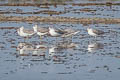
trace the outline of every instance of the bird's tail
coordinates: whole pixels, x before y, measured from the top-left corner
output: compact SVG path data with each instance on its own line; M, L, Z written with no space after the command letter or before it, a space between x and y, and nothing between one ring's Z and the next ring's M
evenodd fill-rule
M77 31L75 32L71 32L73 33L63 35L62 37L69 37L77 34L81 31Z

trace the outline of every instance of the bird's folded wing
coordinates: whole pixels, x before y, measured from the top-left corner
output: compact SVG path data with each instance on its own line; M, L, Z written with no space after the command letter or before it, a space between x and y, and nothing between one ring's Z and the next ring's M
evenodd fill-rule
M46 28L41 28L43 27L39 28L38 27L38 32L45 33L43 32L47 32L50 31Z
M29 33L30 34L34 33L34 30L23 30L24 33Z
M98 34L103 34L104 32L100 30L93 30L94 33L100 35Z
M66 32L62 30L58 29L54 29L56 30L54 31L60 34L65 34Z

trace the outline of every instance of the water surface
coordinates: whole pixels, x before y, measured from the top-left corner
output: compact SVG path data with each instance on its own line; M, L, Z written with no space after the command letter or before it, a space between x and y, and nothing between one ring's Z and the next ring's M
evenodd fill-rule
M82 24L64 23L53 23L31 22L33 23L25 22L0 22L0 27L15 27L19 28L19 27L23 26L26 28L32 29L33 25L37 24L37 25L46 27L53 26L53 27L65 29L66 28L71 28L76 30L80 30L80 33L79 33L71 38L66 38L64 42L62 38L47 37L43 38L40 42L39 36L35 35L31 38L27 40L24 43L24 38L19 36L16 31L16 29L0 29L0 80L33 80L33 79L38 80L48 80L46 79L53 80L87 80L118 80L120 77L119 78L120 70L120 36L120 29L119 24L104 24L94 23L94 21L93 20L93 24L85 24L87 25ZM119 14L120 6L83 6L61 5L57 5L57 7L51 6L47 6L50 8L47 8L31 6L25 7L27 6L0 6L0 12L2 11L11 12L8 14L3 14L6 16L33 16L31 15L38 16L54 16L75 17L79 18L82 17L93 17L114 18L120 18ZM102 36L96 38L89 35L88 34L86 30L88 26L89 27L97 29L102 30L107 33ZM37 14L31 13L32 12L40 11L44 11L45 10L58 11L65 12L58 15L54 14L51 15L47 13L42 12L44 13ZM68 3L76 3L80 1L84 2L81 0L74 1L70 0L71 1L62 1ZM0 2L5 3L12 3L12 1L5 0ZM91 1L86 0L85 2L102 2L98 0L94 1L89 0ZM16 13L19 8L24 14ZM22 48L18 47L21 45L24 47L29 47L27 48ZM35 49L39 46L44 46L37 49ZM115 2L112 0L108 0L111 2ZM114 1L119 3L119 0ZM90 45L94 45L91 48ZM26 12L31 12L27 14L26 13ZM32 1L27 1L30 2ZM88 10L90 11L85 11Z

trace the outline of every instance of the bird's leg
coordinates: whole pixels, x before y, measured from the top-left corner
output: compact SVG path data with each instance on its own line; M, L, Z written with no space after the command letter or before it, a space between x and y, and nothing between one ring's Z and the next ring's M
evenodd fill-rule
M40 36L40 42L42 40L42 36Z
M56 45L57 43L57 36L56 38Z
M95 43L97 40L97 36L95 36Z
M24 43L25 41L25 36L24 38Z
M72 41L72 35L71 37L70 44Z
M65 42L65 38L63 36L63 44Z
M57 41L57 36L56 39Z
M24 43L26 41L26 37L24 37Z
M26 39L28 40L30 38L29 35Z
M71 37L68 38L68 43L72 42L71 41Z
M48 36L44 36L46 37L46 41L48 41Z

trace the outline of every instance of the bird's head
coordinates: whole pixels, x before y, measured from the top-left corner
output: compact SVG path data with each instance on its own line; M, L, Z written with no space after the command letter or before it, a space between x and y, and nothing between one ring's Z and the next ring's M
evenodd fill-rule
M39 26L35 25L34 24L33 28L37 28Z
M36 33L37 31L37 27L39 26L35 25L34 24L33 28Z
M23 26L19 28L22 30L25 28Z
M87 30L88 31L92 28L88 27Z
M51 30L55 30L54 29L53 27L49 27L49 31Z

